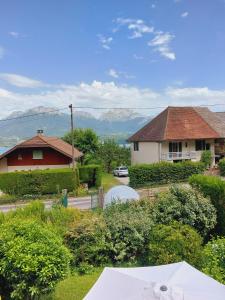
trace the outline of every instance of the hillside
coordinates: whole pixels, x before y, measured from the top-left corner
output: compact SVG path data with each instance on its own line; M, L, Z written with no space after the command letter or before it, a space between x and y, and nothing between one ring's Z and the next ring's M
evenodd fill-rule
M14 112L6 118L16 118L21 117L21 119L15 119L8 121L0 122L0 146L7 143L11 144L10 141L21 140L33 136L36 132L37 129L43 129L46 135L50 135L63 136L66 132L70 130L70 118L69 114L60 112L51 112L55 108L38 107L24 112L20 111ZM97 132L100 137L106 137L113 136L121 142L125 141L127 137L140 128L148 121L148 118L128 110L126 112L118 110L111 110L97 117L89 113L81 111L75 113L74 122L75 127L84 128L91 128ZM24 117L40 112L45 114L29 117Z

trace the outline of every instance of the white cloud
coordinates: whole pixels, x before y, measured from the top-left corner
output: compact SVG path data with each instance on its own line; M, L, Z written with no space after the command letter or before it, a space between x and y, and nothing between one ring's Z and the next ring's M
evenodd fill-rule
M1 46L0 47L0 59L2 59L4 57L5 53L5 49Z
M182 18L184 18L188 17L189 13L190 12L185 11L187 12L183 12L181 15Z
M109 50L111 49L111 44L113 40L113 38L111 37L106 37L100 34L98 34L99 41L101 45L104 49Z
M6 82L11 85L18 87L25 88L34 88L43 87L46 85L42 82L37 80L31 79L27 77L21 75L8 73L0 73L0 79Z
M122 71L118 71L114 69L111 69L106 73L110 76L116 79L117 79L121 77L127 79L132 79L136 77L132 75L127 73L127 72Z
M225 90L212 90L207 87L187 87L181 88L173 87L169 87L164 90L157 92L149 88L141 88L130 85L120 85L113 82L106 82L94 81L91 83L82 83L74 85L69 85L61 84L58 86L35 91L29 92L28 90L25 92L14 92L6 89L0 88L0 106L5 108L0 111L0 118L4 118L9 114L16 110L24 110L39 106L52 107L56 108L61 107L65 107L72 102L75 106L108 107L139 107L139 108L160 106L161 107L165 107L169 105L178 106L203 105L201 104L209 105L214 103L221 104L221 109L224 109L225 97ZM151 109L151 110L141 111L151 116L159 111ZM50 85L44 82L45 87ZM219 109L217 106L215 109Z
M143 60L144 58L144 57L140 55L134 54L133 57L134 59L139 60Z
M144 21L141 19L120 18L119 18L118 17L115 21L115 22L117 25L117 27L112 31L114 32L118 31L121 26L127 26L127 29L132 32L130 36L127 38L133 39L137 38L141 38L144 34L153 33L154 31L154 27L146 25Z
M14 31L10 31L12 32L9 32L9 36L10 35L15 38L18 38L19 37L19 33Z
M170 43L174 38L175 36L167 32L168 33L165 33L161 31L157 32L155 37L147 44L152 47L153 47L154 50L158 52L163 56L171 60L175 60L176 59L176 55L175 54L170 48Z
M118 72L114 69L110 69L108 72L108 75L114 78L119 78L119 76Z

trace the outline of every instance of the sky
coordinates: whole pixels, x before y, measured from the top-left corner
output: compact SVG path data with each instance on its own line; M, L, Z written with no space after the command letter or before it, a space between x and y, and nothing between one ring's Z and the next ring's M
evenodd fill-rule
M164 107L168 105L203 105L222 104L211 107L215 110L225 110L225 0L97 0L0 0L0 101L1 107L0 118L4 118L14 111L29 109L36 106L65 107L70 103L83 107L142 107L141 113L152 114L154 110L142 108Z

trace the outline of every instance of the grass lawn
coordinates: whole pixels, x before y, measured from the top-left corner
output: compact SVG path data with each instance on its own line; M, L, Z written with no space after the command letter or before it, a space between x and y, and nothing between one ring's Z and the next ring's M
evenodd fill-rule
M103 173L102 176L102 185L104 189L105 193L106 192L112 187L117 185L121 185L121 182L115 177L111 174L105 173Z
M87 293L96 281L100 275L102 271L102 268L96 268L96 270L92 273L88 275L74 275L60 282L57 286L54 293L48 296L40 298L42 299L40 300L82 300Z

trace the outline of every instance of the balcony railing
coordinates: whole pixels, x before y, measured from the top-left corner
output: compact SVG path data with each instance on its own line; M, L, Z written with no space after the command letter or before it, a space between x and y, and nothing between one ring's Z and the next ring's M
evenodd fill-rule
M197 158L197 154L196 151L192 151L190 152L174 152L162 153L161 158L164 161L178 160L189 159L195 159Z

